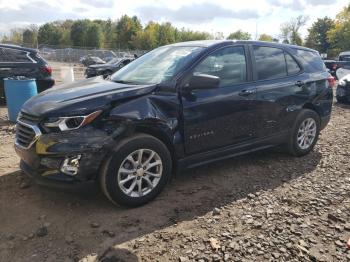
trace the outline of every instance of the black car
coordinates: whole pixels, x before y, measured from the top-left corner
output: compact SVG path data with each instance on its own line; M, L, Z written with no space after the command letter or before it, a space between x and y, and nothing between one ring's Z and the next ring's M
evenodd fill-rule
M44 59L39 55L38 50L12 45L0 44L0 101L5 101L4 86L4 79L9 77L22 76L29 78L33 78L37 80L36 81L38 92L41 92L53 86L56 83L52 77L52 69Z
M15 148L21 159L21 169L40 183L67 186L91 180L98 180L104 193L112 202L130 206L142 205L155 197L163 189L175 169L192 168L202 164L276 146L283 145L291 155L300 156L308 154L316 144L320 131L329 123L332 107L332 86L335 80L329 75L317 51L302 47L255 41L194 41L160 47L137 59L113 74L111 78L96 77L65 85L44 92L25 102L17 126Z
M106 62L100 58L99 57L91 56L85 56L81 58L80 57L80 62L85 66L87 67L91 65L100 64L105 64Z
M339 80L336 91L336 98L339 103L346 103L350 102L350 75L348 75Z
M114 58L108 62L104 64L99 64L91 65L85 69L85 75L88 79L90 77L94 77L100 75L107 76L112 74L131 62L134 58Z

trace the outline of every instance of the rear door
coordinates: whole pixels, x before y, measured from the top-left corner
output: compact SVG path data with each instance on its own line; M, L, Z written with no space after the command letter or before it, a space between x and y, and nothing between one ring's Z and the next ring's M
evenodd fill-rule
M287 50L281 48L256 44L249 47L253 58L254 78L256 81L257 93L256 100L253 104L257 113L255 124L255 129L259 138L264 138L282 135L287 132L293 123L295 116L295 112L298 108L298 106L307 100L308 95L305 91L305 87L304 83L306 79L301 66Z

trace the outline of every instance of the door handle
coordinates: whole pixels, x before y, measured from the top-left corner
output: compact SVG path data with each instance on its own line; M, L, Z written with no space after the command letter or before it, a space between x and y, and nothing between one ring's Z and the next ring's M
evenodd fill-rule
M301 87L305 85L306 84L302 81L297 81L295 84L296 86Z
M256 93L256 89L245 89L239 92L240 97L241 96L248 96Z

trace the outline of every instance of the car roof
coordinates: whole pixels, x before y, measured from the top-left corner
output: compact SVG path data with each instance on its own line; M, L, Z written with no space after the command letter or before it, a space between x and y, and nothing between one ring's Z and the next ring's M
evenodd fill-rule
M19 50L25 51L33 53L37 53L38 51L37 49L22 47L18 45L6 44L0 44L0 48L7 48Z
M209 47L213 47L217 45L228 45L233 43L250 44L263 44L268 46L277 47L285 47L297 49L301 49L314 52L318 52L317 51L312 49L300 46L292 45L288 44L284 44L273 42L258 41L250 40L201 40L199 41L194 41L182 42L169 45L172 46L188 46Z
M350 51L343 51L345 52L341 52L339 55L339 56L346 55L350 55Z

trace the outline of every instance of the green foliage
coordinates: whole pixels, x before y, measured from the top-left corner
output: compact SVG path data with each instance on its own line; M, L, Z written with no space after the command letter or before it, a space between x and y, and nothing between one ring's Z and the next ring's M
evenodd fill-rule
M123 49L127 49L131 47L131 43L133 39L137 34L137 32L141 31L142 30L142 26L140 21L139 20L136 16L132 17L130 17L126 15L123 15L118 21L116 25L116 30L117 40L116 38L117 47Z
M338 53L341 51L345 51L350 50L350 5L349 5L343 9L336 17L334 23L331 28L327 33L328 40L331 46L332 51L331 51L334 55L334 53Z
M47 23L45 24L39 28L38 35L38 43L41 44L56 45L60 45L60 42L62 34L57 26L53 23Z
M327 17L325 17L321 19L320 18L316 20L308 30L308 35L306 39L305 45L310 48L314 49L320 52L321 53L327 53L330 47L330 43L327 37L327 34L330 29L334 26L334 21Z
M272 36L267 34L264 34L264 33L259 36L259 41L273 42L274 40Z
M101 48L103 44L103 33L101 27L98 23L92 23L88 28L86 34L86 41L85 39L86 46L91 47Z
M36 25L31 25L31 26L24 30L22 34L22 39L23 43L31 47L37 47L38 29Z
M306 16L300 15L297 17L293 18L288 22L282 24L280 29L281 31L281 37L283 41L283 42L287 42L291 44L300 45L302 45L302 40L299 30L300 32L301 27L305 26L306 22L308 21L308 17Z
M249 40L251 39L251 35L247 32L245 32L241 30L238 30L230 34L227 38L227 39L238 40Z

